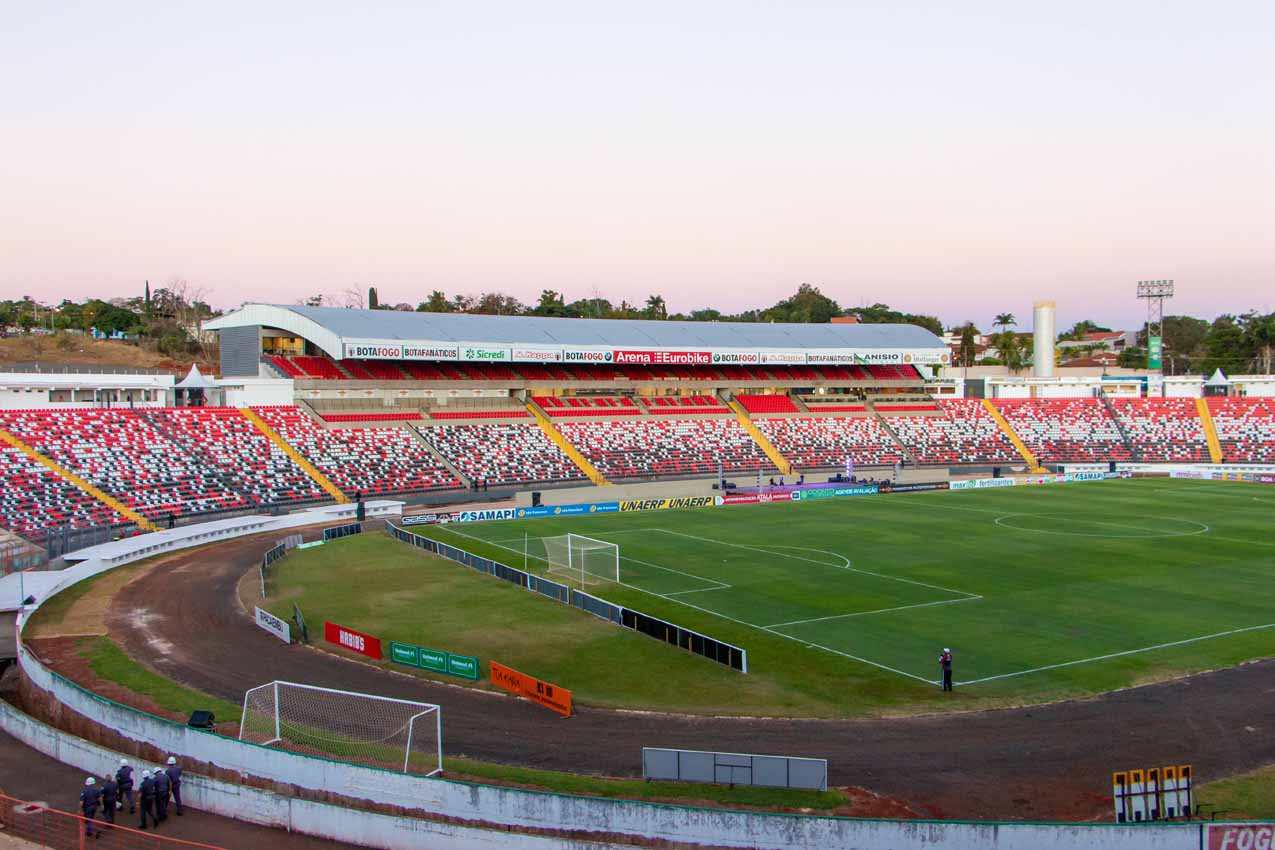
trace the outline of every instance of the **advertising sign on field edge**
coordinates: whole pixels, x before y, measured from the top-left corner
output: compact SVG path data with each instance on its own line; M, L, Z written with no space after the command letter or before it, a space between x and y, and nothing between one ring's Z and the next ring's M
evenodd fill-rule
M290 627L287 622L256 606L254 619L258 626L276 637L284 643L290 643Z

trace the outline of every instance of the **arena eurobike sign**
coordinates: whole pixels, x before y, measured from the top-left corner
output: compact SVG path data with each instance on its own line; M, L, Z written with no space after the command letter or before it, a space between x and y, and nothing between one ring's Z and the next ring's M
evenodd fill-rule
M410 360L477 362L567 363L651 366L712 365L924 365L949 363L950 355L947 349L848 349L786 350L696 349L621 349L604 347L494 346L477 343L407 343L385 340L357 340L343 343L342 357L356 359Z

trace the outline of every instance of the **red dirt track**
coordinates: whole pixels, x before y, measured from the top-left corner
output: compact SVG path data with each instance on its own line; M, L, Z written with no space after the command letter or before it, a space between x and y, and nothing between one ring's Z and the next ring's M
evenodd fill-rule
M111 637L131 655L162 674L198 690L238 703L246 689L277 678L442 704L446 754L583 773L631 777L639 772L643 745L828 757L831 784L860 786L905 801L926 816L963 819L1090 820L1110 818L1109 779L1112 769L1190 763L1201 780L1249 770L1275 761L1275 661L1262 662L1089 699L1021 709L910 718L837 721L696 718L584 708L564 719L528 702L392 674L305 647L284 645L254 626L236 601L235 584L272 543L257 538L230 542L180 555L134 580L117 594L106 617Z

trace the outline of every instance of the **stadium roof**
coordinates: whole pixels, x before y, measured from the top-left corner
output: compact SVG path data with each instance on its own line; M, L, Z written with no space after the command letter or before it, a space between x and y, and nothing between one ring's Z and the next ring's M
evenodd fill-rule
M821 359L808 362L857 362L890 362L940 362L949 350L936 335L918 326L893 324L793 324L585 319L364 310L287 305L248 304L239 310L204 324L206 330L256 326L289 331L312 342L335 358L534 360L600 361L600 354L652 351L712 354L712 362L798 362L779 357L783 354L810 353ZM506 351L506 356L467 357L455 349ZM776 359L764 360L762 353L772 353Z

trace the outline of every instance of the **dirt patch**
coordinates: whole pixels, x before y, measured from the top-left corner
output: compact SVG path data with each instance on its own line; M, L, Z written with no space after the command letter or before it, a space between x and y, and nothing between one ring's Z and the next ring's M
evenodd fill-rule
M95 340L83 336L60 333L54 337L23 335L0 339L0 363L36 363L70 368L76 366L118 366L136 368L160 369L183 375L188 371L192 362L191 358L175 359L132 343L107 340ZM199 360L200 369L205 375L212 376L218 372L218 365L212 361Z

